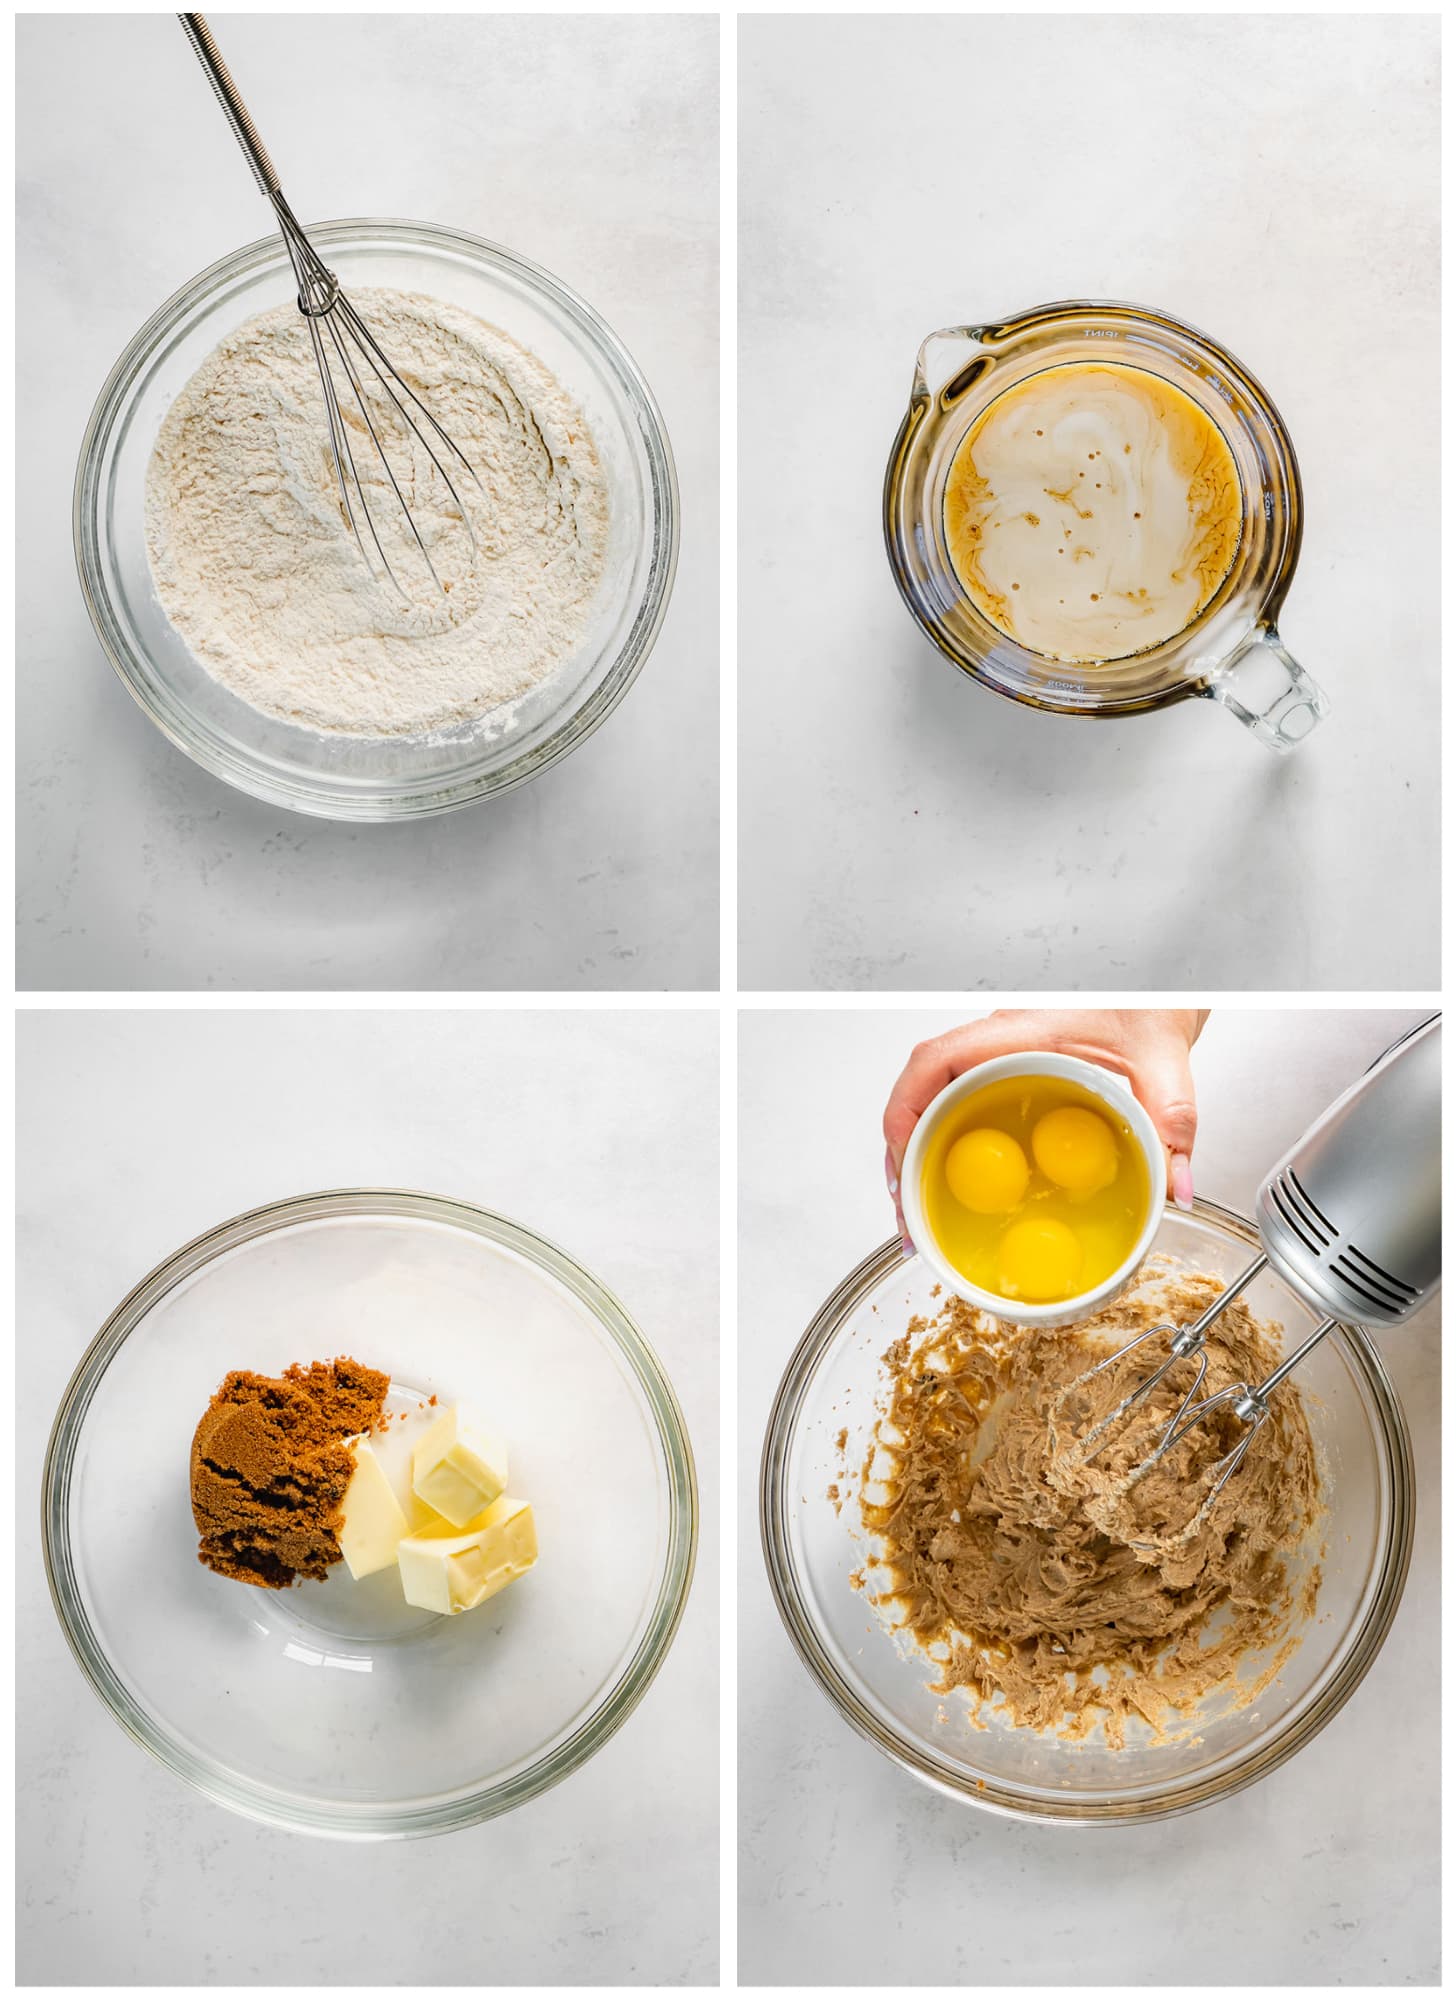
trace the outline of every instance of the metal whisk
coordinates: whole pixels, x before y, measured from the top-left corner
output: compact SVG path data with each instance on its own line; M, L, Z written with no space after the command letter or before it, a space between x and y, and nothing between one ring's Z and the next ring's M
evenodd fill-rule
M1264 1180L1256 1211L1263 1252L1186 1328L1160 1323L1139 1334L1071 1384L1058 1401L1058 1412L1085 1386L1148 1341L1167 1340L1167 1357L1079 1439L1079 1462L1088 1463L1107 1447L1119 1424L1183 1363L1194 1362L1193 1380L1153 1449L1125 1475L1128 1488L1147 1475L1197 1426L1224 1409L1248 1427L1209 1470L1213 1480L1185 1534L1202 1520L1245 1456L1259 1427L1270 1418L1269 1397L1331 1330L1347 1320L1395 1327L1419 1311L1440 1281L1440 1021L1435 1016L1398 1041L1327 1110ZM1326 1315L1296 1350L1256 1386L1240 1382L1201 1396L1208 1369L1206 1337L1217 1319L1266 1267L1273 1268L1308 1305Z
M309 330L322 388L332 457L345 516L371 577L379 576L365 540L366 532L384 575L407 602L407 596L384 549L354 454L347 411L354 409L437 591L445 590L385 452L373 402L381 414L390 408L419 442L453 500L475 551L476 533L456 486L436 450L436 442L483 491L468 459L390 362L295 218L282 193L276 172L202 14L184 13L178 16L261 188L274 210L298 285L297 304Z

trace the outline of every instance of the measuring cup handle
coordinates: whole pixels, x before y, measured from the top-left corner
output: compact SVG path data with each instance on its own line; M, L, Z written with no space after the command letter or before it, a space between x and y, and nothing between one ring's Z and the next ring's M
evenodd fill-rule
M1282 645L1274 627L1255 628L1207 677L1206 692L1236 715L1265 746L1284 754L1305 739L1329 711L1328 697Z

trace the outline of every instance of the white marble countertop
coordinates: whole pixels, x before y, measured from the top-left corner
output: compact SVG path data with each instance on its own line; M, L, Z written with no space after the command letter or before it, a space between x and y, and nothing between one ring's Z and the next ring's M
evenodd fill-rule
M1425 990L1438 984L1438 20L1417 15L975 15L746 17L741 30L740 379L741 979L746 989ZM1307 513L1302 557L1281 622L1286 643L1330 693L1334 712L1301 753L1276 759L1205 701L1110 723L1037 715L970 686L918 630L899 600L882 547L880 488L921 340L932 331L1076 296L1143 301L1207 328L1263 380L1287 420L1302 463Z
M1218 1985L1421 1985L1439 1982L1439 1348L1436 1310L1381 1340L1412 1431L1420 1496L1412 1567L1394 1628L1366 1679L1327 1728L1280 1770L1228 1801L1152 1827L1081 1830L1006 1822L940 1796L903 1773L842 1722L799 1663L771 1600L754 1532L740 1534L740 1979L746 1984L1146 1986ZM740 1488L754 1492L764 1422L791 1349L826 1295L894 1226L881 1175L880 1111L911 1043L969 1016L750 1012L742 1029ZM1262 1174L1301 1130L1417 1013L1214 1013L1194 1057L1202 1123L1193 1165L1198 1191L1246 1214Z
M173 16L26 15L18 37L18 542L19 985L33 989L704 989L717 984L717 33L712 16L213 16L219 40L302 216L401 215L445 222L512 246L562 276L610 321L654 388L673 444L682 494L683 549L672 605L653 655L619 711L564 763L515 793L436 820L395 826L343 826L280 812L231 791L169 745L122 689L88 623L70 547L71 488L85 420L123 344L169 294L229 249L266 234L268 212Z
M717 1980L718 1851L717 1290L718 1166L717 1020L709 1013L297 1013L27 1013L20 1018L20 1352L17 1394L22 1424L16 1637L19 1690L17 1976L22 1985L707 1985ZM559 1241L617 1292L657 1350L686 1409L704 1510L697 1574L681 1631L641 1706L590 1763L531 1805L461 1834L360 1846L266 1829L197 1796L127 1739L75 1667L50 1603L39 1551L38 1498L46 1433L67 1381L96 1328L140 1276L194 1234L255 1203L315 1188L372 1182L420 1187L499 1207ZM283 1124L269 1114L276 1105L309 1107Z

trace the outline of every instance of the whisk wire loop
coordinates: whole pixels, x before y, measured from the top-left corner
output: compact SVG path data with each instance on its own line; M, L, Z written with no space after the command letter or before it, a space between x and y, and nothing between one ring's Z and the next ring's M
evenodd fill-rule
M369 365L397 413L419 442L449 493L464 525L473 553L479 553L474 526L453 480L433 448L428 437L401 401L396 389L402 390L437 434L460 460L479 491L484 492L472 466L414 393L387 361L364 322L350 303L341 297L338 308L332 319L349 333L363 358ZM367 412L363 392L351 370L351 378L361 405Z
M350 387L377 457L389 484L400 504L406 523L437 588L444 591L417 525L400 489L392 466L382 444L354 365L351 361L334 314L329 314L323 322ZM368 501L363 489L359 484L360 503L368 515ZM350 465L358 481L357 468L351 452ZM379 542L371 521L371 532L377 547ZM394 581L393 572L385 558L386 567Z
M359 494L359 508L379 559L380 567L402 600L407 601L389 563L365 498L345 420L325 351L317 317L311 315L307 321L323 390L333 460L345 515L371 577L378 574L363 541L350 491Z
M399 402L395 389L401 390L447 450L452 453L480 491L484 490L471 463L423 402L391 365L361 317L347 299L341 297L340 310L358 344L404 419L409 423L458 502L459 497L429 443Z

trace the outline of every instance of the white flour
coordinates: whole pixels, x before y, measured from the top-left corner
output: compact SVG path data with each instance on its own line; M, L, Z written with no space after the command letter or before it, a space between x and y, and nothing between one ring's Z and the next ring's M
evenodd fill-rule
M202 666L233 692L266 713L322 731L374 736L422 733L466 722L524 694L572 653L583 638L604 565L608 522L607 487L584 416L544 365L501 331L442 301L384 289L350 295L385 354L468 459L484 493L435 441L474 526L476 551L447 489L423 449L393 414L383 442L393 471L447 593L443 599L430 580L362 423L351 427L354 456L385 551L410 600L370 576L342 509L313 349L303 318L292 305L250 319L218 346L187 383L162 424L147 474L147 541L154 583L169 619Z

